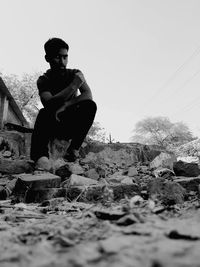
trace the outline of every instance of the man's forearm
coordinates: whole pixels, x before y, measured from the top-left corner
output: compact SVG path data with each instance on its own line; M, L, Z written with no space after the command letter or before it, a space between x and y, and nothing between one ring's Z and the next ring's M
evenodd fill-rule
M68 99L76 92L78 88L76 88L78 87L72 84L70 84L70 85L55 95L50 98L50 99L46 101L45 105L48 107L57 109L58 108L63 105L66 101Z
M85 100L91 100L93 99L91 94L87 92L85 92L80 95L68 101L66 101L64 105L68 107L70 106L78 103Z

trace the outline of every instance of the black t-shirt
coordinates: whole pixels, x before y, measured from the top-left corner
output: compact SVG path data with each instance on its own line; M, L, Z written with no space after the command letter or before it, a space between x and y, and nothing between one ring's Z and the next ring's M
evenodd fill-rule
M54 95L58 93L68 86L72 83L75 73L79 72L81 70L73 69L66 69L61 72L56 72L49 69L48 71L38 78L37 82L37 86L39 91L39 95L41 95L41 93L47 91ZM76 96L78 92L76 92L75 95L72 96L72 98Z

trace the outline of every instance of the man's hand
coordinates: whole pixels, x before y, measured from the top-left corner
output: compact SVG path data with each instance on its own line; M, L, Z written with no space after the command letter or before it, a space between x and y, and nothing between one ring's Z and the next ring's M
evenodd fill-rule
M75 73L75 77L72 83L78 88L80 88L82 84L86 82L86 81L82 73L83 72L78 71L80 72Z
M64 111L65 111L65 110L68 106L68 102L64 102L66 103L58 109L55 114L55 117L58 122L60 121L59 117L57 116Z

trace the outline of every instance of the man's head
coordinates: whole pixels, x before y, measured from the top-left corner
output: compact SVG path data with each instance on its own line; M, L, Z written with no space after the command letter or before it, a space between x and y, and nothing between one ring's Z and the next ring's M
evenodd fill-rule
M61 70L66 68L68 61L68 53L69 47L67 43L61 39L57 38L51 38L53 39L49 39L45 44L44 47L46 55L45 56L46 61L50 64L51 69L57 70Z

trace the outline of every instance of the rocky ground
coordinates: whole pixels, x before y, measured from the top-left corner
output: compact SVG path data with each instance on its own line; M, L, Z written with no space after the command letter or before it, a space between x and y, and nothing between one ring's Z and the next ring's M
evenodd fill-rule
M62 160L52 160L52 173L40 173L35 171L32 163L23 159L8 159L8 151L0 160L0 170L1 174L0 183L0 266L40 267L83 266L135 266L139 267L180 266L200 266L200 206L199 197L200 171L197 163L191 163L175 162L174 156L166 153L153 153L152 159L147 150L137 150L137 154L130 148L119 147L121 148L104 147L84 154L80 160L75 163L67 163Z

